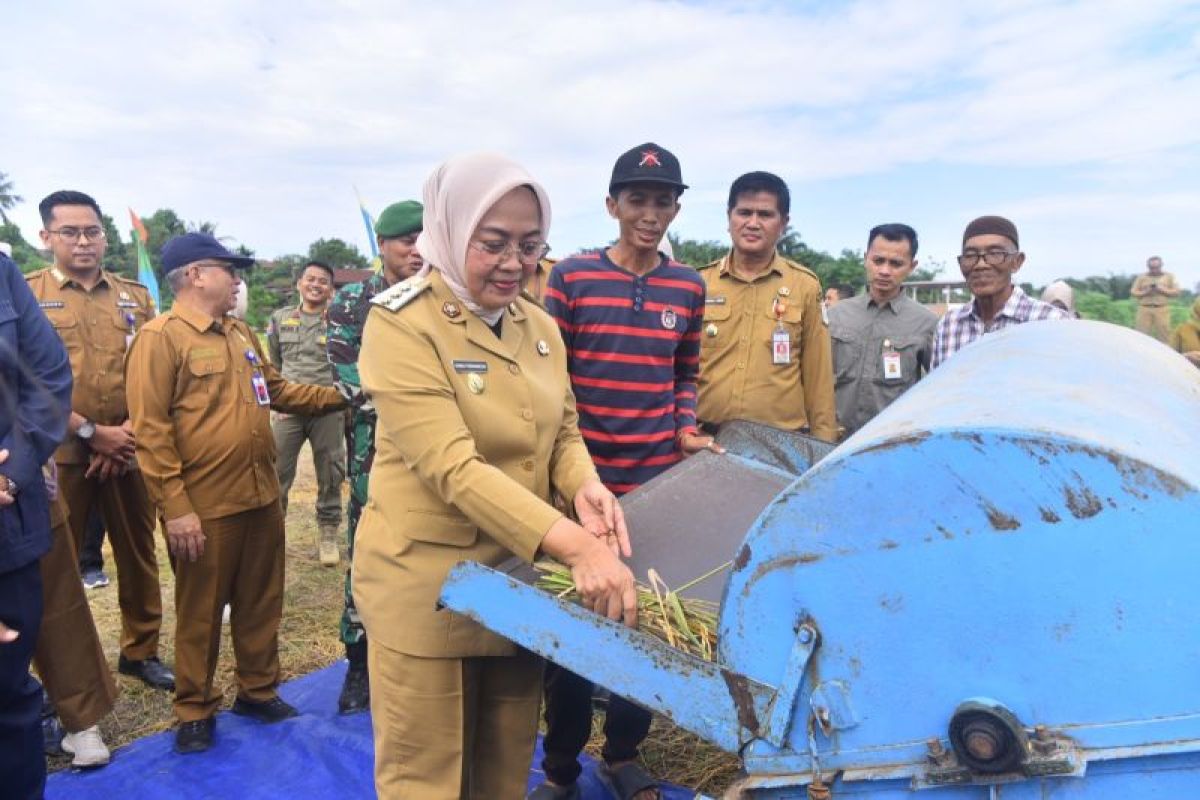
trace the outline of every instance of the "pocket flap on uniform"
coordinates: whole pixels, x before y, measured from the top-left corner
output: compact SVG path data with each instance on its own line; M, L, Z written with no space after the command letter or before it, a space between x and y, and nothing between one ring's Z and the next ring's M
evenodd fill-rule
M403 534L413 540L425 543L466 548L474 545L478 537L478 529L473 523L463 517L436 511L420 509L409 509L407 521L409 525Z
M201 377L208 375L225 372L228 367L228 362L224 355L206 355L198 356L194 355L188 359L189 370L194 376Z
M704 320L717 322L726 320L730 318L732 311L729 302L718 303L706 302L704 309ZM723 300L727 298L719 298ZM710 301L714 298L709 298Z

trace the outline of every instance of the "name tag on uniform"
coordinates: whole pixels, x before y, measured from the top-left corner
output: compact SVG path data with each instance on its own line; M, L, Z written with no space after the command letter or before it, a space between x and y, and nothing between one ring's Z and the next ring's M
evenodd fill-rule
M488 365L486 361L470 360L453 360L452 364L455 372L460 374L469 373L484 373L488 372Z
M894 348L889 340L884 340L884 350L882 355L883 363L883 376L885 381L898 381L903 379L901 360L900 354Z
M38 306L44 309L58 309L65 308L65 301L39 301Z
M116 304L118 308L138 308L139 306L137 302L131 301L119 300Z
M772 341L773 365L786 365L791 363L791 354L790 349L791 345L789 332L782 329L776 329L772 335Z
M280 323L281 327L294 327L299 328L301 324L300 320L294 319L285 319Z
M706 296L705 301L706 305L722 305L726 304L727 300L725 296Z

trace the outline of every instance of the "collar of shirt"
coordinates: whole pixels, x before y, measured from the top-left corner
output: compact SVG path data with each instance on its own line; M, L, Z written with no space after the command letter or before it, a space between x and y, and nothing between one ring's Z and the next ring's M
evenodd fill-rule
M205 313L185 303L182 303L177 299L172 308L171 313L178 317L202 333L211 329L215 326L224 329L224 326Z
M721 261L718 274L722 277L729 277L745 283L750 283L761 279L769 273L773 272L780 276L784 275L782 257L776 252L767 268L762 271L752 279L748 280L737 274L734 269L735 251L730 251Z
M898 315L901 311L898 307L901 303L904 296L903 291L881 304L876 302L870 294L869 291L864 294L867 298L867 306L891 311L894 315Z
M109 275L105 270L101 269L98 280L93 286L91 290L86 289L73 277L55 265L51 267L50 273L56 282L59 289L63 289L69 284L73 284L82 291L89 292L102 285L106 287L111 287L111 279Z
M1017 318L1019 308L1027 296L1019 286L1013 285L1012 293L1005 304L995 316L995 320L1004 317ZM976 302L973 298L970 303L963 306L963 317L972 317L979 320L983 320L976 308Z

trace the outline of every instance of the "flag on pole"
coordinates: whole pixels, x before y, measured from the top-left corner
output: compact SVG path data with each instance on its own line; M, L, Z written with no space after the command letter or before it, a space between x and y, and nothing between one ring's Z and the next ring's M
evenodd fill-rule
M364 224L367 230L368 240L373 258L377 259L379 256L378 246L374 229L374 222L370 214L366 208L358 191L356 185L354 189Z
M156 307L161 307L161 301L158 283L146 247L148 239L148 234L142 221L130 207L129 211L133 227L131 235L136 248L138 263L138 281L147 287Z

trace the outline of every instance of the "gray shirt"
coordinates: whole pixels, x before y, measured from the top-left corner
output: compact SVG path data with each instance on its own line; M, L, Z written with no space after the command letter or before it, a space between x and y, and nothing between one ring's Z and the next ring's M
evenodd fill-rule
M902 294L878 306L867 292L840 302L829 311L829 325L832 342L837 419L848 435L858 430L930 370L933 335L939 318L929 310ZM898 355L900 377L885 376L885 353L893 350Z

